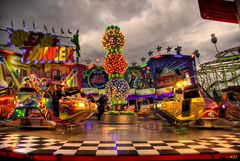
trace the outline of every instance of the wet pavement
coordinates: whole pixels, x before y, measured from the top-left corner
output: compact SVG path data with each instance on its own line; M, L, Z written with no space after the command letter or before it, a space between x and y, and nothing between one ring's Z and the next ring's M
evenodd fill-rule
M147 140L168 140L197 139L215 136L223 135L240 132L240 129L208 129L186 128L177 128L161 120L157 120L152 118L144 119L139 119L138 123L133 125L114 125L102 124L98 121L93 118L84 122L80 125L76 127L71 128L67 128L59 127L55 129L50 130L44 129L39 130L31 129L5 128L0 129L0 132L32 136L42 137L61 140L92 140L113 141L117 140L120 141L124 140L127 141L131 141L138 140L136 141Z

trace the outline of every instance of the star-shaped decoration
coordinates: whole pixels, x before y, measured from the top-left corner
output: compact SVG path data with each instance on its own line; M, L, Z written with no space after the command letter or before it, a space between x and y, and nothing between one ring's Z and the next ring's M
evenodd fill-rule
M151 50L149 50L148 53L149 56L152 56L153 55L153 51Z
M92 61L88 58L89 59L85 60L86 64L90 64L91 62Z
M134 61L131 63L132 67L135 67L137 63Z
M145 62L146 58L145 57L141 57L140 61L141 60L143 62Z
M178 56L179 55L181 54L182 47L181 46L177 46L175 49L175 50Z
M168 54L170 52L172 48L168 46L166 49Z
M160 46L159 46L156 48L158 53L159 52L160 52L162 47Z
M101 59L99 58L95 58L95 62L98 63L99 63Z

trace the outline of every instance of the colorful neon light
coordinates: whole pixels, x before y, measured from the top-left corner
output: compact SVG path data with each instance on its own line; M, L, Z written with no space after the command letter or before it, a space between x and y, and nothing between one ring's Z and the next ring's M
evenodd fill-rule
M56 63L65 61L66 62L72 62L74 61L73 52L73 48L67 47L34 47L33 50L29 50L27 49L26 53L24 55L22 60L28 64L32 62L35 62L35 64L39 62L43 63L43 61L46 62L50 63L54 61L56 62Z

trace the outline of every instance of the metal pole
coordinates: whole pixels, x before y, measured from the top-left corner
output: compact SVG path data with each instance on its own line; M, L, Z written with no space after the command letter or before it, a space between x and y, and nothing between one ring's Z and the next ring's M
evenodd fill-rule
M240 0L235 0L235 2L237 10L237 15L239 27L240 27Z

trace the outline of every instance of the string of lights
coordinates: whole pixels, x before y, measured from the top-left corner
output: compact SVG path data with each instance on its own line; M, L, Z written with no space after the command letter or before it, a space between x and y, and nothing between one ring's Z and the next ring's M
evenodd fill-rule
M110 79L106 85L105 89L107 95L110 100L112 105L114 106L118 106L127 103L126 99L128 95L129 87L128 83L122 78L124 73L126 72L128 65L126 57L122 54L122 49L125 45L125 40L124 35L120 32L120 28L117 26L108 26L104 35L102 39L102 43L104 47L108 52L108 53L104 60L103 67L106 72L109 76Z

